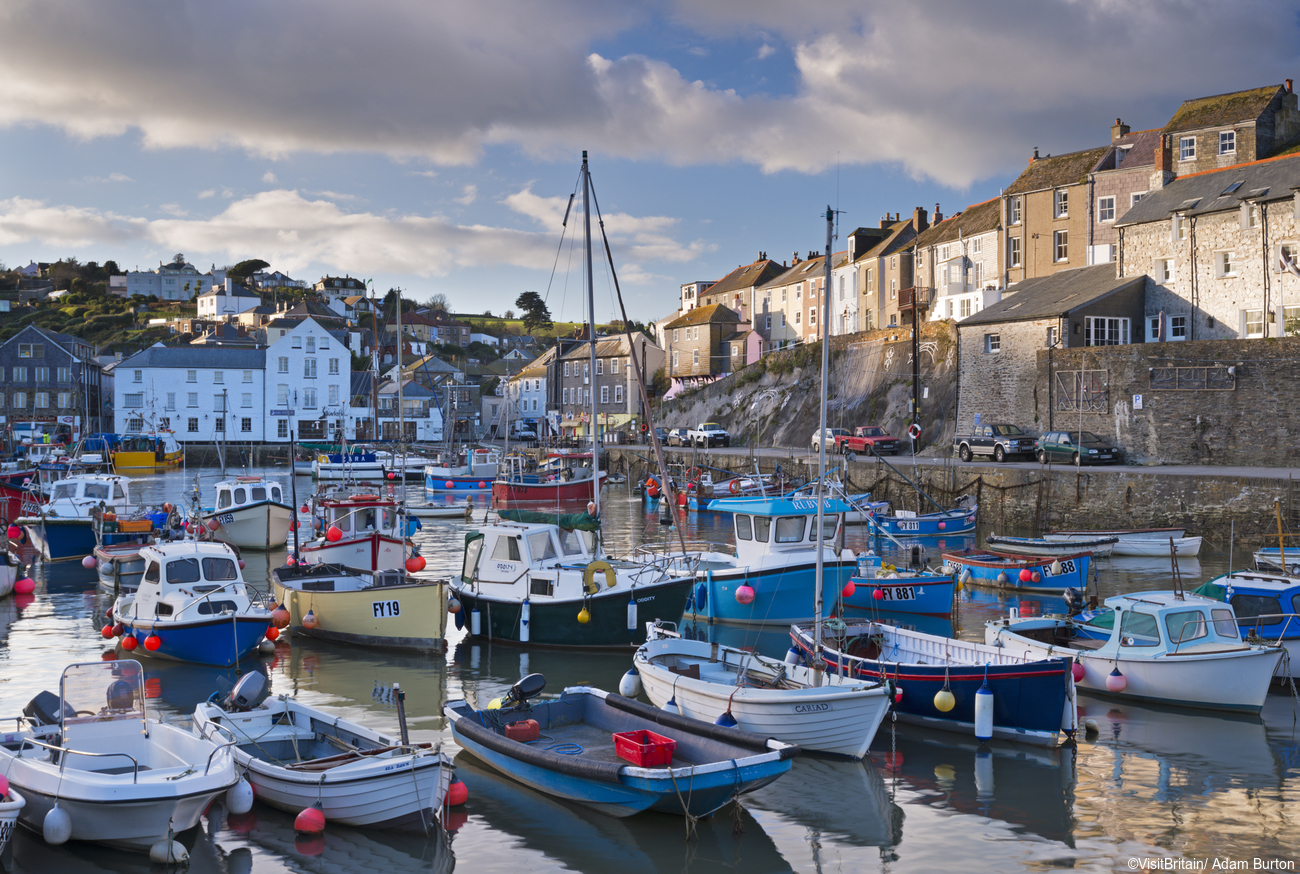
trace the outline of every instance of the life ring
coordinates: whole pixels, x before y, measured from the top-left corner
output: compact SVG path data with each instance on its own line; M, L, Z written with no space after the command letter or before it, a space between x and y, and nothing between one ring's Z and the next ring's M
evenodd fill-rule
M597 560L587 566L584 573L584 587L586 594L591 595L598 594L599 586L595 581L595 575L599 572L603 572L606 579L607 587L612 588L616 585L616 575L614 569L607 561Z
M323 454L319 456L318 461L319 464L329 464L329 459L327 455Z
M729 490L732 495L739 495L741 492L740 484L738 479L733 479L730 483Z
M365 501L374 500L378 500L379 496L376 494L357 494L352 496L352 500Z
M908 432L909 436L914 440L919 439L922 432L919 423L914 423L909 427Z

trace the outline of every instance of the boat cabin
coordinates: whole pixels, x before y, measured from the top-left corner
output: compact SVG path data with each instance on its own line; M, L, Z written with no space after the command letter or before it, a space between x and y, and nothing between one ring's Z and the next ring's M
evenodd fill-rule
M819 538L817 530L817 498L799 498L727 500L725 510L732 512L737 560L742 563L753 561L766 554L814 550L819 541L834 546L842 535L844 514L849 510L848 504L836 499L825 499L824 527Z
M135 617L171 617L193 602L199 615L206 615L238 612L244 602L243 581L238 566L238 555L230 545L220 542L184 541L140 548L140 556L145 560L145 571L131 607Z
M344 539L369 536L375 533L398 537L398 510L396 502L371 494L357 494L343 499L326 499L320 502L325 515L324 530L328 531L330 527L338 528Z
M1300 579L1282 575L1253 572L1234 572L1211 582L1221 585L1224 590L1224 600L1232 607L1239 628L1245 628L1251 633L1268 640L1300 638Z
M235 509L268 501L279 504L284 504L283 492L281 484L259 477L239 477L234 480L228 480L217 483L217 495L216 510Z
M596 532L564 529L552 524L507 523L485 527L467 535L461 577L463 583L512 583L521 580L526 570L543 571L571 567L585 570L587 564L601 556ZM544 583L541 594L552 594Z
M53 483L49 491L50 498L47 512L54 512L66 516L87 516L92 508L103 504L106 508L119 511L131 509L130 492L130 479L124 476L111 474L83 474L70 476Z
M1117 651L1122 658L1141 658L1162 655L1193 654L1242 649L1244 645L1240 637L1237 620L1230 606L1222 602L1191 594L1180 597L1167 590L1114 596L1105 600L1105 608L1085 621L1075 623L1079 637L1068 645L1087 649ZM1017 629L1018 633L1034 638L1034 633Z

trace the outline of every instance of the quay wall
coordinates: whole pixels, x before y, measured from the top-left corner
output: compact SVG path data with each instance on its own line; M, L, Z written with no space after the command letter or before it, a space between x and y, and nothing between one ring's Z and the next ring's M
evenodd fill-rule
M959 496L972 494L980 504L980 519L985 531L1035 533L1061 528L1148 527L1186 527L1190 534L1204 535L1209 548L1228 551L1231 530L1241 544L1268 542L1278 531L1273 501L1279 501L1284 525L1290 531L1300 526L1300 481L1263 477L1185 475L1143 470L1069 467L1031 468L961 463L947 458L919 458L915 468L908 459L889 460L893 467L878 460L847 462L834 455L850 491L870 492L875 500L891 500L893 507L928 512L936 509L922 500L909 480L916 482L940 504L950 507ZM800 449L784 457L752 456L744 451L693 457L689 450L666 450L666 462L688 466L697 462L738 472L753 472L756 461L761 472L772 473L779 463L783 472L807 477L816 464L816 455ZM602 451L603 465L627 474L633 484L653 470L653 459L644 447L611 447Z

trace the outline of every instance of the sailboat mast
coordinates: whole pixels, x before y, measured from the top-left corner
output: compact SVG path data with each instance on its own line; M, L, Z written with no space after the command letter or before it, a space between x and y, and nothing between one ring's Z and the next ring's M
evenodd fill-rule
M376 304L373 285L370 286L370 300L372 316L372 330L373 334L372 349L372 399L374 416L371 440L379 440L379 401L378 394L380 337ZM373 279L367 282L372 283Z
M597 395L595 391L596 377L596 351L593 272L591 240L591 205L590 182L587 153L584 149L582 163L583 192L584 204L584 235L587 281L588 313L588 330L590 343L588 392L591 412L591 424L593 500L598 516L600 509L599 454L599 443L597 430Z
M402 357L403 345L401 318L402 304L400 293L400 289L394 289L396 297L397 360L398 368L397 393L398 415L398 446L405 447L403 395L404 366ZM404 480L405 474L403 453L402 475Z
M823 290L823 303L819 323L822 345L820 419L818 435L819 457L819 475L816 488L818 545L816 554L815 575L814 657L815 683L819 685L824 662L821 655L822 647L822 627L825 532L824 526L825 508L826 441L829 353L829 340L828 317L831 305L831 251L834 213L828 205L826 213L827 222Z

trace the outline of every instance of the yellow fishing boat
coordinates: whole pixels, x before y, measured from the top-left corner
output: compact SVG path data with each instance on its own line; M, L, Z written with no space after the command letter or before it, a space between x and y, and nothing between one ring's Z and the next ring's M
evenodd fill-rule
M378 647L436 651L444 651L447 610L446 580L422 580L400 571L362 572L336 564L299 565L276 568L271 575L276 602L289 611L289 625L295 634Z
M171 432L153 432L147 433L123 435L118 447L112 455L114 470L143 469L155 470L178 466L181 462L183 454L182 448Z

